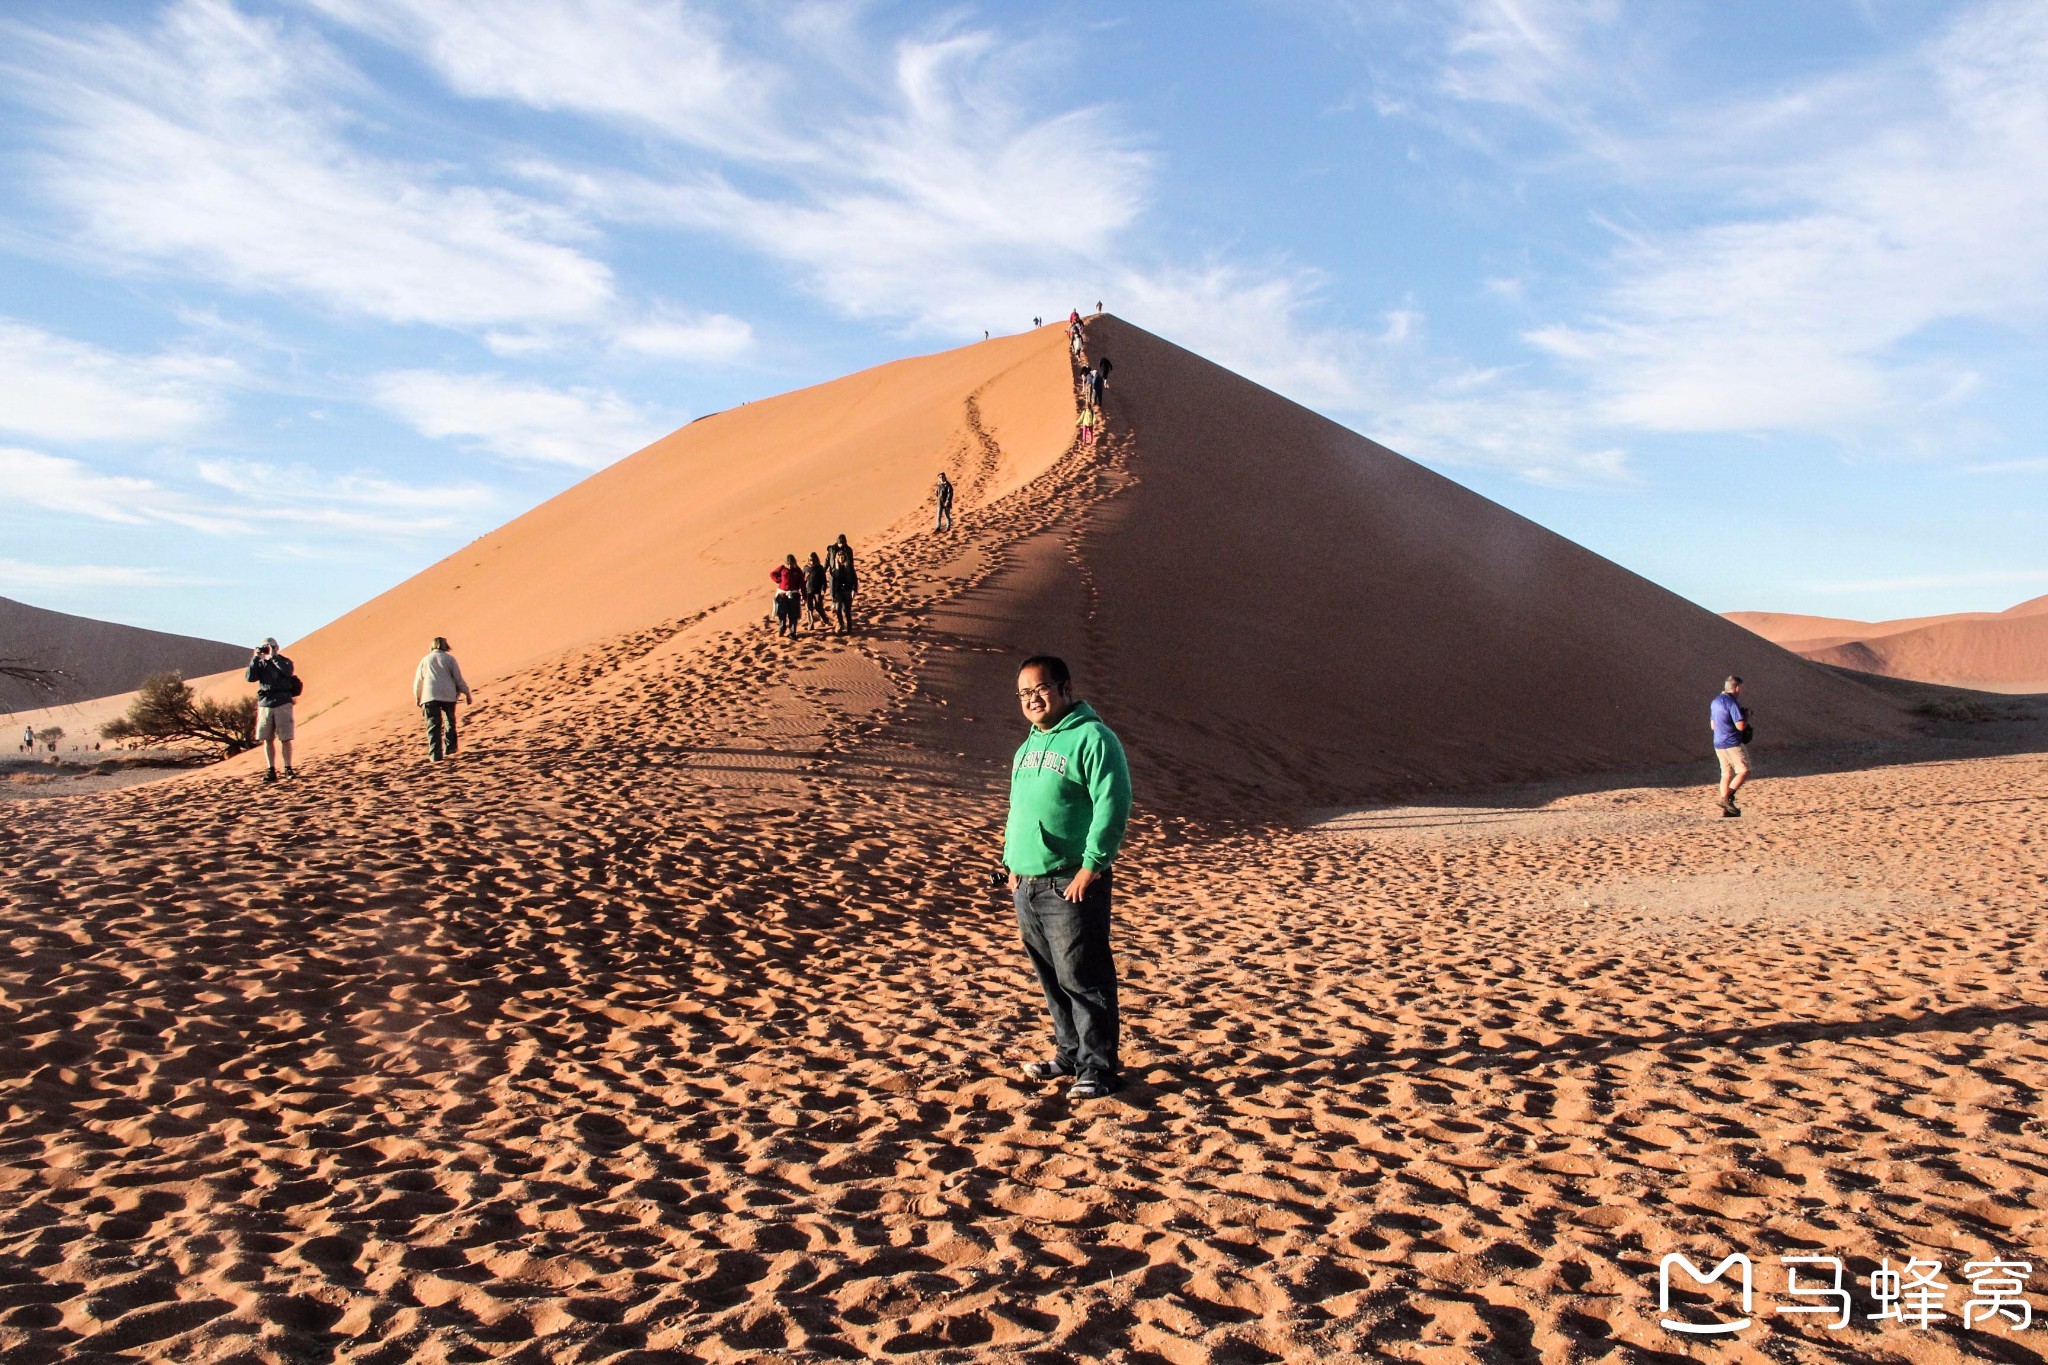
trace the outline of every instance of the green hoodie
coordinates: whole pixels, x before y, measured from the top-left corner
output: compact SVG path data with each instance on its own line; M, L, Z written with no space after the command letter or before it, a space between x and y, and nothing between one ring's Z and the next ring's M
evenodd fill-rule
M1124 751L1119 740L1086 702L1076 703L1048 732L1033 728L1013 760L1010 806L1005 836L1004 863L1018 876L1041 876L1082 866L1098 871L1107 870L1120 848L1131 805L1131 788Z

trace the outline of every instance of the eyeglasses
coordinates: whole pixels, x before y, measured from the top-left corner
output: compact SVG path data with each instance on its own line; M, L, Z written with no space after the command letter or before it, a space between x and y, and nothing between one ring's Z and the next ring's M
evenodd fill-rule
M1017 695L1020 700L1025 701L1036 699L1048 699L1056 693L1061 685L1040 685L1032 688L1018 690Z

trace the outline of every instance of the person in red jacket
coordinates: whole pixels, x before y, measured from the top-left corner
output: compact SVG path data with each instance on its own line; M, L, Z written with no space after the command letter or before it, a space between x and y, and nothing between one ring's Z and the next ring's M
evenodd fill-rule
M785 557L785 563L772 571L770 577L776 586L775 613L778 624L778 634L795 638L799 631L805 575L793 553Z

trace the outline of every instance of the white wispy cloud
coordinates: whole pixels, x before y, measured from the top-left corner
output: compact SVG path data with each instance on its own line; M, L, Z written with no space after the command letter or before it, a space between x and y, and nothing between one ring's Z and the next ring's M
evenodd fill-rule
M499 501L494 490L472 483L415 486L364 473L339 474L260 461L217 459L197 461L180 485L134 474L100 472L82 461L19 447L0 447L0 486L9 504L121 526L172 525L211 536L242 536L288 528L308 536L418 540L458 528Z
M689 317L657 314L618 326L612 333L611 346L616 351L658 358L710 363L731 361L753 349L754 331L746 321L723 313Z
M196 354L128 355L51 333L15 320L0 318L0 429L35 439L67 441L141 441L182 437L218 415L220 387L235 380L240 372L232 362Z
M559 389L497 375L408 370L381 374L372 385L376 402L424 435L437 439L451 439L512 461L597 468L635 451L678 425L651 414L614 392L587 388Z
M1692 227L1631 230L1610 261L1610 278L1585 317L1534 328L1528 339L1584 379L1598 419L1615 428L1662 432L1803 431L1843 435L1916 420L1940 420L1980 382L1967 357L1919 341L1944 322L2036 325L2048 311L2048 72L2048 10L2023 2L1961 9L1945 33L1910 57L1859 73L1821 77L1802 98L1779 90L1749 105L1681 111L1667 130L1636 133L1627 176L1641 190L1678 196L1700 182L1729 185L1741 210Z
M464 97L513 101L540 110L569 112L600 118L734 155L783 159L804 152L779 133L776 103L783 77L773 65L750 58L726 41L719 17L678 0L446 0L301 0L338 21L417 54Z
M111 259L179 268L236 288L292 293L346 313L393 321L465 327L528 321L582 321L601 315L614 302L611 271L574 243L583 231L571 216L540 200L450 178L446 167L411 165L365 153L346 136L353 120L341 96L362 91L362 78L323 43L282 23L244 14L227 0L178 0L148 32L130 33L107 25L57 32L17 22L0 25L13 93L41 113L32 178L39 191L75 216L86 243Z
M247 523L216 505L136 475L98 473L80 461L19 447L0 447L0 486L13 504L122 525L169 524L208 534L236 534L247 530Z
M284 465L252 460L209 459L197 461L194 472L202 483L227 495L247 510L251 519L273 527L282 524L346 534L366 534L388 539L418 538L449 531L473 521L476 514L497 506L501 498L493 489L474 482L434 485L402 483L362 472L338 474L302 465Z
M0 558L0 587L13 591L59 591L69 589L114 588L118 589L205 586L217 585L220 580L155 567L94 564L47 564Z

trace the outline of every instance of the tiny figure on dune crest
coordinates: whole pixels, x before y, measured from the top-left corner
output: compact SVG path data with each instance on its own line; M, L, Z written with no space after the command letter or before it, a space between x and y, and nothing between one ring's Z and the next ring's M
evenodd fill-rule
M858 586L853 553L843 532L828 549L826 559L834 617L839 633L850 633L853 629L853 602Z
M1020 707L1031 728L1014 758L1003 858L1024 945L1042 989L1052 1019L1054 1055L1025 1065L1024 1076L1038 1082L1073 1076L1068 1098L1081 1101L1108 1095L1121 1086L1117 981L1110 940L1112 865L1120 849L1131 809L1131 786L1122 743L1087 702L1074 700L1070 670L1061 659L1043 654L1023 661L1016 679Z
M1740 816L1741 812L1736 803L1736 794L1749 778L1751 770L1749 746L1753 738L1750 714L1738 701L1743 685L1742 678L1732 675L1725 681L1723 691L1714 697L1710 705L1710 717L1714 747L1720 770L1719 803L1724 818Z
M782 565L777 566L771 573L771 581L776 585L775 612L778 636L797 637L800 626L801 601L804 577L794 554L789 554Z
M1081 317L1077 308L1071 310L1068 322L1070 333L1079 330L1081 323Z
M430 649L417 665L413 687L416 705L421 707L426 728L430 761L438 762L455 754L457 741L456 700L473 705L473 696L445 637L433 637Z
M293 745L295 737L294 703L303 688L292 661L281 653L277 640L273 637L266 639L252 654L244 680L258 684L256 736L263 746L267 767L264 782L278 781L277 748L281 744L285 778L297 777L293 762Z
M954 494L954 487L945 473L941 471L938 476L935 491L937 506L937 514L935 532L946 532L951 530L953 522L952 513Z
M827 584L826 570L817 553L812 551L804 568L803 599L806 619L813 621L822 629L827 620L824 600Z
M1103 311L1104 306L1102 300L1098 299L1095 306L1095 313L1099 316Z
M1098 405L1099 403L1099 392L1108 390L1110 374L1113 368L1113 362L1105 352L1098 360L1094 368L1098 378Z

